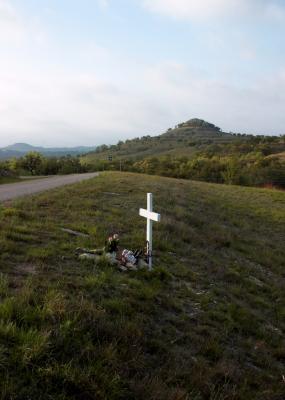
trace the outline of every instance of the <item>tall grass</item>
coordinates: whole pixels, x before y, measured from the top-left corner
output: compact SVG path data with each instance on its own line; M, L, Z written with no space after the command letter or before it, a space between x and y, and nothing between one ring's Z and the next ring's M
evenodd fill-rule
M106 399L110 400L147 399L162 400L281 399L284 392L282 377L284 373L284 258L285 194L280 192L212 185L139 175L114 173L102 175L97 179L22 200L0 210L0 394L0 399ZM139 217L138 210L145 205L147 192L154 192L155 207L162 215L162 223L154 225L154 271L122 273L104 261L97 265L93 261L79 262L75 252L76 247L101 247L110 232L119 232L122 248L139 248L145 245L145 221ZM89 238L74 237L62 232L61 227L79 230L89 234Z

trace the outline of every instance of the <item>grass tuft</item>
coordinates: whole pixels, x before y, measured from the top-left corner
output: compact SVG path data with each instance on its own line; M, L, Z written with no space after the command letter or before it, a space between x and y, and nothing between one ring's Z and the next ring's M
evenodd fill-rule
M284 259L285 194L281 192L201 183L131 174L107 173L93 180L24 199L0 210L0 399L107 400L237 400L282 399L284 391L284 334L285 330ZM162 223L154 225L154 270L121 273L103 257L99 263L78 260L75 250L79 247L100 248L110 233L120 233L122 248L137 249L145 247L145 221L137 215L139 208L144 206L146 192L154 192L155 208L162 216ZM62 232L63 226L85 233L90 237L74 237Z

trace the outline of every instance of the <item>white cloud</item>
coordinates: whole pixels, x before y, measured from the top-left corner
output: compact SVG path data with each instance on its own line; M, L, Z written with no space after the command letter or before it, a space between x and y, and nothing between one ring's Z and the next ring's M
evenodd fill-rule
M142 0L145 7L152 12L158 13L164 15L174 18L196 20L203 20L211 18L223 17L227 16L236 17L248 14L249 16L260 15L279 19L283 15L284 17L284 7L282 7L272 0Z
M153 123L146 124L149 118L156 123L156 129L160 123L159 114L151 107L149 99L111 81L99 79L96 75L78 74L58 74L54 75L49 73L38 75L34 72L27 75L17 73L0 75L0 146L17 141L29 141L36 144L50 145L54 144L61 145L93 144L110 143L121 138L133 137L139 133L143 133L150 127L154 128Z
M98 3L101 8L106 9L109 7L109 0L97 0Z
M285 87L284 70L274 76L261 80L257 78L249 83L246 89L228 82L234 81L221 70L218 75L221 79L214 80L208 78L205 72L196 70L176 61L166 62L146 67L131 56L119 51L106 49L98 44L93 37L87 42L80 41L69 49L64 48L59 44L49 42L48 51L41 45L47 41L45 32L41 30L41 21L32 18L24 20L8 1L0 0L0 147L16 141L25 141L40 145L66 145L111 143L117 140L148 134L157 134L181 121L197 116L208 120L227 130L257 133L283 133L285 129L284 105L285 101ZM164 7L168 14L189 18L218 15L218 9L230 13L228 4L237 7L235 0L201 0L197 2L187 1L154 0L144 3L154 11L159 11L158 6ZM230 54L228 46L238 48L237 52L242 58L252 60L255 56L255 47L248 37L215 36L211 34L211 48L222 47L223 53ZM274 14L279 14L276 9L267 9L268 16ZM245 0L239 0L239 5L245 5L241 10L246 10ZM213 10L205 7L214 4L220 6ZM247 0L247 4L256 5L255 0ZM266 1L259 0L263 7ZM231 67L225 62L225 68ZM17 50L20 43L21 51Z
M279 4L271 2L268 2L268 3L265 8L265 15L268 19L272 19L280 22L284 22L285 18L285 7Z
M19 15L16 10L11 4L11 3L5 0L0 0L0 44L6 43L10 44L11 43L21 43L25 37L26 33L24 25Z
M9 0L0 0L0 46L7 46L9 50L13 47L19 47L25 45L31 44L44 45L47 41L47 36L43 29L42 30L41 21L35 18L24 18L19 12L12 4Z
M176 0L144 0L144 6L151 11L164 14L170 16L184 19L191 18L207 18L211 16L215 16L229 12L235 8L240 2L243 6L243 0Z
M219 80L212 80L205 77L202 72L191 70L185 65L174 62L170 62L148 67L141 71L136 71L140 85L134 88L124 82L108 79L103 80L95 74L74 74L45 72L40 74L34 71L26 74L15 71L11 73L0 74L0 146L17 141L26 141L40 145L67 145L112 143L118 140L149 134L159 134L165 129L191 117L201 117L220 126L226 130L252 133L279 134L285 131L285 117L283 112L285 100L285 87L284 70L272 77L257 81L247 88L242 89Z
M250 47L245 45L241 50L240 53L241 60L242 59L246 61L252 61L256 59L257 58L257 54L256 50Z
M169 63L158 65L149 69L146 75L146 80L151 88L153 101L159 102L168 114L169 121L182 121L194 117L200 117L216 124L229 131L240 132L270 134L280 134L285 132L285 116L283 112L285 97L285 87L284 70L269 78L253 82L251 86L244 88L238 87L232 84L227 84L221 80L212 80L182 65ZM166 120L160 120L166 129Z

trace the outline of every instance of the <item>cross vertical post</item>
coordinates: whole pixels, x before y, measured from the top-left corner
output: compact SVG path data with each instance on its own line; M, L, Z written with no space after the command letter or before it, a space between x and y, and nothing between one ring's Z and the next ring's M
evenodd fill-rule
M153 197L152 193L148 193L147 196L147 209L140 209L139 215L147 219L147 230L146 234L147 246L147 250L148 262L149 270L152 270L152 266L153 246L153 240L152 233L153 225L153 221L158 222L160 222L161 218L160 214L153 212Z
M147 239L148 253L149 269L152 270L152 249L153 251L152 242L152 235L153 221L149 218L147 218ZM153 197L152 193L148 193L147 196L147 210L148 212L152 212L153 210Z

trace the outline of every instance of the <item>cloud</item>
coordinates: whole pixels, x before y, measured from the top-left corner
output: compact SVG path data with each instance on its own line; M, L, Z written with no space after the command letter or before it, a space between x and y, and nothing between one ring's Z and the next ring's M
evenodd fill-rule
M133 137L138 134L142 134L149 129L154 130L159 128L160 120L158 107L150 101L147 97L113 81L100 79L94 74L59 74L43 73L39 75L35 71L26 75L16 72L0 74L0 147L6 144L21 140L28 140L35 144L52 145L70 145L111 143L122 138ZM145 124L151 118L151 123Z
M285 68L275 75L262 80L256 80L250 87L242 88L217 80L207 78L203 73L176 62L168 62L150 66L137 72L136 79L140 80L140 85L134 88L132 83L120 82L114 79L102 79L94 73L90 74L60 73L52 74L51 72L39 73L32 71L28 74L19 71L0 73L0 146L17 141L29 141L33 144L42 145L68 145L113 143L120 139L130 138L147 134L158 134L179 122L194 117L200 117L216 124L229 131L240 132L274 134L284 133L285 117L283 112L285 100Z
M0 0L0 44L7 44L14 43L18 44L22 42L26 35L26 31L23 23L19 15L16 10L11 4L11 3L5 0Z
M150 11L174 18L188 20L207 20L211 18L236 17L247 15L252 16L256 14L276 19L277 17L279 20L282 15L284 16L284 7L277 3L271 0L191 0L143 0L144 7Z
M102 9L106 9L108 8L110 4L109 5L109 0L97 0L97 1L99 5Z
M205 72L176 60L155 64L154 58L143 58L140 64L133 54L120 51L114 46L108 49L98 43L95 36L76 41L69 50L60 43L48 42L47 49L42 45L46 40L45 31L41 29L41 21L28 17L22 18L21 14L6 0L0 0L0 146L18 141L26 141L40 145L65 145L113 143L117 140L148 134L159 134L165 129L191 117L201 117L220 126L226 130L254 133L283 133L285 124L284 108L285 98L285 68L262 79L246 76L244 81L239 63L227 76L226 69L231 70L231 62L225 61L223 70L212 73L205 63ZM165 14L183 18L204 18L204 12L209 18L238 10L246 13L248 5L258 7L255 0L239 0L239 7L234 0L212 0L188 1L152 0L152 4L145 0L145 5L157 12L163 7ZM211 56L236 54L243 60L254 60L258 49L248 36L229 34L225 37L212 28L208 44L201 46L205 54L211 46ZM266 0L258 0L268 18L281 14L278 9L265 7ZM209 32L203 28L199 33L200 40L207 43ZM210 4L216 4L215 10L207 8ZM208 76L221 77L214 80ZM189 62L196 64L194 58ZM232 79L231 73L238 78ZM233 9L227 8L230 3Z
M245 46L241 48L240 55L241 59L245 61L252 61L256 59L257 58L257 54L256 50L246 45L243 45Z
M285 18L285 7L280 5L281 4L270 2L269 1L265 8L265 15L268 19L272 19L280 22L284 22Z
M148 86L152 88L152 98L154 102L158 102L167 111L169 120L178 122L194 117L200 117L216 124L228 131L267 134L284 134L285 116L282 111L285 100L285 69L280 71L273 76L257 80L246 88L238 87L233 84L228 84L221 80L209 79L201 73L192 70L182 64L165 63L149 68L145 75ZM167 128L166 120L160 122Z
M38 19L30 17L31 18L24 18L18 10L18 9L14 7L10 1L6 0L0 0L0 46L6 46L9 50L13 47L19 47L25 45L33 44L42 45L47 42L47 35L43 28L42 29L41 23Z

